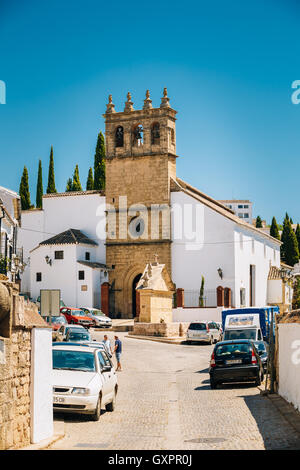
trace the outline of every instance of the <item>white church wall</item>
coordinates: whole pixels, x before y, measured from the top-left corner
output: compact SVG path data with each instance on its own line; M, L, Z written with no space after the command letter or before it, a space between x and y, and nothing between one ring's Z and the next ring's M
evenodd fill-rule
M181 322L204 321L204 320L211 321L215 321L222 322L222 313L223 307L217 307L215 308L179 308L173 309L173 322Z
M84 194L80 195L74 195L70 196L66 195L51 197L43 197L43 207L45 214L45 231L57 234L62 232L71 228L75 229L82 230L84 234L99 244L96 250L97 261L105 263L105 240L98 239L97 230L97 226L101 218L104 217L105 205L105 197L98 194Z
M240 289L245 288L246 307L250 305L250 265L255 266L254 283L254 301L253 306L266 306L268 301L267 296L268 276L270 265L280 267L280 248L278 244L259 235L252 231L247 231L241 227L236 226L234 237L235 237L235 289L234 293L235 297L234 301L236 307L240 307Z
M172 209L179 206L183 209L185 205L192 207L192 214L196 214L196 206L200 207L199 214L200 219L199 226L201 237L201 242L188 240L188 237L184 233L181 239L176 239L174 224L174 216L172 213L172 279L177 288L183 288L187 290L199 290L201 283L201 276L203 275L205 279L205 289L210 290L215 290L219 285L233 289L235 288L234 279L235 270L234 257L234 238L233 223L228 219L189 196L182 192L172 192L171 198ZM218 273L220 267L223 273L223 278L221 279ZM186 224L191 219L191 215L187 215Z

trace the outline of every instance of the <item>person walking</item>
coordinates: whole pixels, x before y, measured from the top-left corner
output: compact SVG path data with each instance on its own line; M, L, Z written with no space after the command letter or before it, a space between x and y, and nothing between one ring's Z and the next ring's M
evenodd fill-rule
M111 358L113 354L112 352L110 340L109 340L107 335L104 335L104 338L103 343L107 352L108 352L108 353Z
M116 356L117 364L116 372L117 371L122 371L121 363L120 361L122 350L122 343L118 336L115 336L115 343L114 352Z

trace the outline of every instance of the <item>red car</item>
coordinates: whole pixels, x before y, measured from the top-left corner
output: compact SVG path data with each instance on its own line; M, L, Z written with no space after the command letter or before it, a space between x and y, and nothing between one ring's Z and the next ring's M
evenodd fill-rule
M53 316L51 320L51 324L52 328L53 331L57 331L60 327L62 324L66 324L68 323L65 316L63 315L59 315L61 316ZM50 324L50 317L45 317L46 321Z
M94 326L94 321L89 317L81 309L69 307L61 307L60 312L64 315L66 319L69 324L76 324L81 325L87 328L91 327L89 326Z

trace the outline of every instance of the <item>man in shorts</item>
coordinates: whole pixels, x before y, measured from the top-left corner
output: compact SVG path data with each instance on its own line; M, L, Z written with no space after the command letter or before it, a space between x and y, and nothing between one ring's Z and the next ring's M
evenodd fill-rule
M116 371L122 371L121 364L120 360L122 351L122 343L118 336L115 336L115 345L114 350L116 357L117 362L117 366Z

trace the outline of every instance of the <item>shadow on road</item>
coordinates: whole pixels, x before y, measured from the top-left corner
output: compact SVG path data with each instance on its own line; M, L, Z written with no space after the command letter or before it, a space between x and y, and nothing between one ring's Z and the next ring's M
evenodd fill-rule
M70 423L93 422L91 415L86 414L68 413L54 413L54 419L61 420L63 419L66 422ZM101 414L100 419L101 421L101 417L107 413L107 411L105 410L101 410Z
M269 399L258 394L259 395L241 395L240 398L243 398L256 423L260 433L263 439L266 450L300 450L300 434L295 431L288 423L270 401Z

